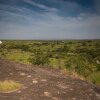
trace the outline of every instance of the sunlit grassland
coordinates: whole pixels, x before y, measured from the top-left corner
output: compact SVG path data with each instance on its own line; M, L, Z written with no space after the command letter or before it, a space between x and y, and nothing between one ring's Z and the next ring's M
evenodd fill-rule
M61 69L65 69L64 59L58 59L52 58L50 59L49 60L49 66L51 66L52 68L59 69L57 68Z
M20 63L29 64L31 63L28 61L28 60L31 54L32 53L28 52L22 51L18 49L19 50L14 49L12 50L7 51L9 52L6 51L2 51L0 54L1 57L4 58L8 59L9 60L15 61Z

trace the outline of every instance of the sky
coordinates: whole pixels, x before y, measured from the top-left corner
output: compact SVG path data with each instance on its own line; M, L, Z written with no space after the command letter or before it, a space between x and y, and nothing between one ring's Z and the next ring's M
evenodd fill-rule
M37 40L60 39L100 39L100 0L0 0L0 39L22 39L22 40L26 39Z

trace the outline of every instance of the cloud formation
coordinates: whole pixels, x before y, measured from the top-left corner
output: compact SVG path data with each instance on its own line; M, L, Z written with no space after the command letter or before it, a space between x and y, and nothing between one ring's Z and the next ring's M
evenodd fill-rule
M6 4L4 3L0 3L0 39L100 39L100 18L98 4L100 3L96 3L100 0L95 0L98 1L94 3L94 7L93 5L87 7L83 6L76 2L70 2L66 0L67 1L54 0L48 1L50 0L43 0L48 2L44 3L46 2L38 2L35 0L17 0L19 1L16 3L14 1L16 0L13 0L14 3L15 4L11 6L11 4L6 2ZM91 11L90 9L94 10L92 9L95 8L95 11ZM85 12L85 9L89 9L88 11L86 10ZM18 3L21 5L16 4ZM11 0L9 0L10 3ZM39 1L41 0L37 0Z
M38 7L47 11L53 12L57 12L59 11L55 8L51 8L43 4L40 4L35 2L31 0L23 0L24 2L33 6L34 6Z

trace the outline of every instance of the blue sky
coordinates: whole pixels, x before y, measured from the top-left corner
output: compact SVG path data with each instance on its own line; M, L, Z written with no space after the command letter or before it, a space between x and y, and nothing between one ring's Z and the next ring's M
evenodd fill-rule
M32 40L41 39L100 39L100 0L0 0L0 39L34 39Z

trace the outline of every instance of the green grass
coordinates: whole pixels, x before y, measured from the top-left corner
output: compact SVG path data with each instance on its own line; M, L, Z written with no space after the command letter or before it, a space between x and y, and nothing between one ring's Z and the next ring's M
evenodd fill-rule
M22 84L16 82L11 80L8 80L4 81L0 81L0 92L7 92L14 91L21 88L22 86Z
M95 73L89 76L87 79L88 80L93 83L97 85L100 85L100 72L96 72L98 73Z
M28 60L31 54L30 52L27 52L19 50L12 50L8 51L5 55L4 57L4 55L0 55L0 56L13 61L20 62L18 63L30 64Z
M50 60L49 58L49 65L56 69L58 69L60 67L63 69L65 65L64 62L64 60L62 59L51 58Z

